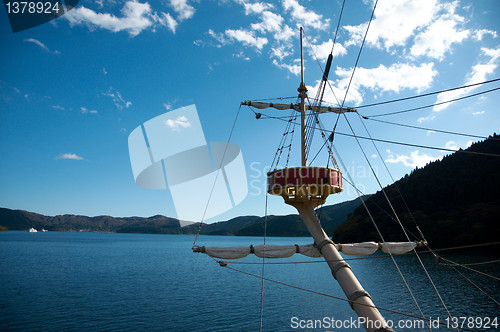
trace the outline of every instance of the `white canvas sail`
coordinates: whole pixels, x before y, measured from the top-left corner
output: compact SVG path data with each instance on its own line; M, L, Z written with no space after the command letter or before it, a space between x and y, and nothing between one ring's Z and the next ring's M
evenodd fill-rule
M268 245L229 247L197 247L193 248L193 252L199 252L204 253L212 257L222 259L236 259L243 258L254 253L257 257L264 258L285 258L290 257L297 253L310 257L322 257L322 255L312 243L307 245L287 245L283 246L275 245ZM388 254L399 255L407 253L418 247L427 245L423 240L416 242L388 242L382 243L368 242L345 244L335 244L337 250L347 255L369 255L374 253L379 249Z

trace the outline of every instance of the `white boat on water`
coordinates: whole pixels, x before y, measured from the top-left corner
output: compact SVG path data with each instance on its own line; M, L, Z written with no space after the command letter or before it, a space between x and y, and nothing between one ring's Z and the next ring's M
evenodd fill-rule
M32 227L27 231L31 233L34 232L38 232L35 228Z
M42 232L47 232L47 230L43 228L42 227Z

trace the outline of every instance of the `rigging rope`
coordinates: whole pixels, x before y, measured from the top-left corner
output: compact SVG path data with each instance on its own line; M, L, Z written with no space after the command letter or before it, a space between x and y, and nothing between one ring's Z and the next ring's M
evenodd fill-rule
M456 98L450 100L419 107L409 109L400 111L391 112L373 115L371 115L372 119L374 117L378 117L392 115L410 112L426 108L428 108L440 105L457 101L473 97L498 90L500 90L500 87L499 87L491 89L468 95L462 97Z
M354 301L328 294L308 289L269 278L265 278L265 280L274 283L306 292L327 297L338 300L350 303L353 303ZM423 320L427 322L431 322L431 319L424 317L410 314L399 311L381 307L373 305L373 306L367 304L361 303L356 302L357 304L371 307L380 310L404 316ZM260 276L249 272L243 271L226 265L220 264L223 266L233 271L250 276L257 278L261 278ZM448 325L444 322L437 321L438 324L448 327ZM476 331L465 327L461 327L462 330L469 331Z
M457 263L448 259L442 258L444 257L439 256L440 258L454 266L459 266L466 269L488 277L496 280L500 281L500 278L493 276L478 270L470 268L470 267Z
M217 181L219 175L224 161L228 146L234 131L241 108L241 104L239 107L228 138L226 144L224 151L222 155L221 161L216 173L212 187L202 216L201 221L199 225L198 230L193 243L192 247L194 247L199 236L203 225L204 223L205 217L213 194Z
M490 80L482 82L466 85L458 87L441 90L423 94L391 100L364 105L356 106L355 108L357 109L369 107L382 105L397 102L409 100L417 98L429 96L442 93L461 89L468 88L493 82L500 81L500 77L496 79Z
M344 113L344 117L348 124L367 162L379 185L382 189L383 194L392 210L407 239L410 241L408 235L391 203L384 190L382 185L379 180L365 152L356 136L356 135L350 123ZM396 261L393 256L389 249L389 253L393 262L401 277L412 298L416 305L421 315L425 317L425 316L421 308L405 278ZM382 241L382 242L386 242L372 215L369 210L365 202L359 197L362 201L365 209L369 216L371 221L377 232ZM444 307L450 318L452 317L440 295L435 286L433 286ZM419 257L419 260L432 284L434 285L425 267ZM350 181L354 183L348 172L346 171L349 177ZM428 325L429 329L432 330L430 325ZM358 195L358 197L360 192L356 191ZM415 254L417 252L414 250Z
M457 152L476 155L481 155L495 157L500 157L500 154L487 153L458 149L458 150L440 147L436 147L416 144L402 142L380 139L361 136L357 136L358 139L371 140L391 144L408 146L436 150L452 152ZM342 136L350 137L354 137L354 135L346 133L336 131L335 133ZM267 116L267 118L280 120L283 121L287 121L279 117ZM325 129L326 132L334 132ZM299 125L295 122L294 124Z
M500 303L495 299L491 296L485 291L473 282L472 280L468 278L456 268L457 267L452 266L453 269L465 279L475 287L481 292L494 302L499 306L500 306Z
M356 60L355 65L352 72L349 83L348 84L344 98L342 102L341 107L343 107L346 100L353 77L359 61L364 44L370 27L371 23L373 19L376 7L378 3L378 0L376 0L374 5L370 19L368 23L366 31Z
M388 124L399 126L416 129L429 131L442 133L460 136L478 138L482 139L486 139L489 137L476 135L449 131L428 128L398 123L371 118L371 117L364 116L358 113L359 116L366 120L369 120L378 122ZM492 137L491 136L491 139L496 140L500 140L496 138Z
M358 139L356 137L356 140L376 180L380 187L382 192L392 211L398 223L406 237L409 242L410 240L408 234L393 206L382 185L367 156ZM428 271L422 261L420 257L415 249L413 249L419 262L430 282L448 315L451 320L452 316L448 309ZM392 180L394 181L393 177L388 168L373 140L371 140L376 149L380 156ZM348 119L344 113L344 116L354 136L356 135ZM365 127L370 138L371 136L366 126ZM416 220L412 217L416 225ZM415 301L418 307L418 304L415 299Z

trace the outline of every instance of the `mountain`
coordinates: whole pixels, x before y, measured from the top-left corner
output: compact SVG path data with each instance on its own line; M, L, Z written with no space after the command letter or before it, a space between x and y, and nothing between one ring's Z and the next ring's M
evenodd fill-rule
M116 218L109 216L102 216L90 217L78 215L70 215L46 216L39 214L21 210L12 210L4 208L0 208L0 225L12 230L26 230L32 227L39 229L44 228L51 231L86 231L109 232L116 232L157 233L181 233L179 221L176 219L158 215L147 218L136 217Z
M27 230L31 227L38 229L44 228L50 231L84 231L134 233L188 234L197 234L200 223L195 223L182 227L177 219L158 215L147 218L137 217L116 218L109 216L100 216L92 217L77 215L68 215L48 216L21 210L12 210L0 207L0 227L5 227L11 230ZM214 235L262 236L264 232L264 217L254 216L242 216L225 221L209 224L202 224L201 234ZM268 216L267 223L267 235L272 236L309 236L306 229L298 215L294 214L285 216ZM330 235L338 225L347 221L347 217L360 203L359 199L324 207L318 210L323 226Z
M478 154L457 152L415 170L398 181L384 189L401 222L410 233L410 239L421 238L417 224L431 247L436 248L498 241L500 234L500 136L495 134L485 140L474 144L465 151ZM334 231L334 240L343 243L367 241L380 241L378 234L364 207L360 206L349 217L348 221ZM367 199L366 204L386 241L403 241L407 240L381 190Z

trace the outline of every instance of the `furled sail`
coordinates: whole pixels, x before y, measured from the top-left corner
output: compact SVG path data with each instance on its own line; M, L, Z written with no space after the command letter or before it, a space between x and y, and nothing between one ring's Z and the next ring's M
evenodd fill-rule
M299 104L291 104L271 103L257 102L245 101L240 104L243 105L250 106L259 109L274 108L280 110L285 110L292 109L300 112ZM349 112L356 112L356 110L352 108L335 107L323 106L315 106L307 105L307 110L312 110L319 113L331 112L339 114Z
M283 246L273 245L267 245L231 247L201 247L197 246L193 247L193 252L201 252L215 258L226 259L237 259L246 257L250 254L254 254L258 257L263 258L285 258L290 257L297 253L310 257L323 257L312 243L307 245L287 245ZM347 255L371 255L379 249L388 254L399 255L409 252L415 248L427 245L425 241L418 241L416 242L387 242L383 243L369 242L346 244L335 244L337 250L342 252Z

